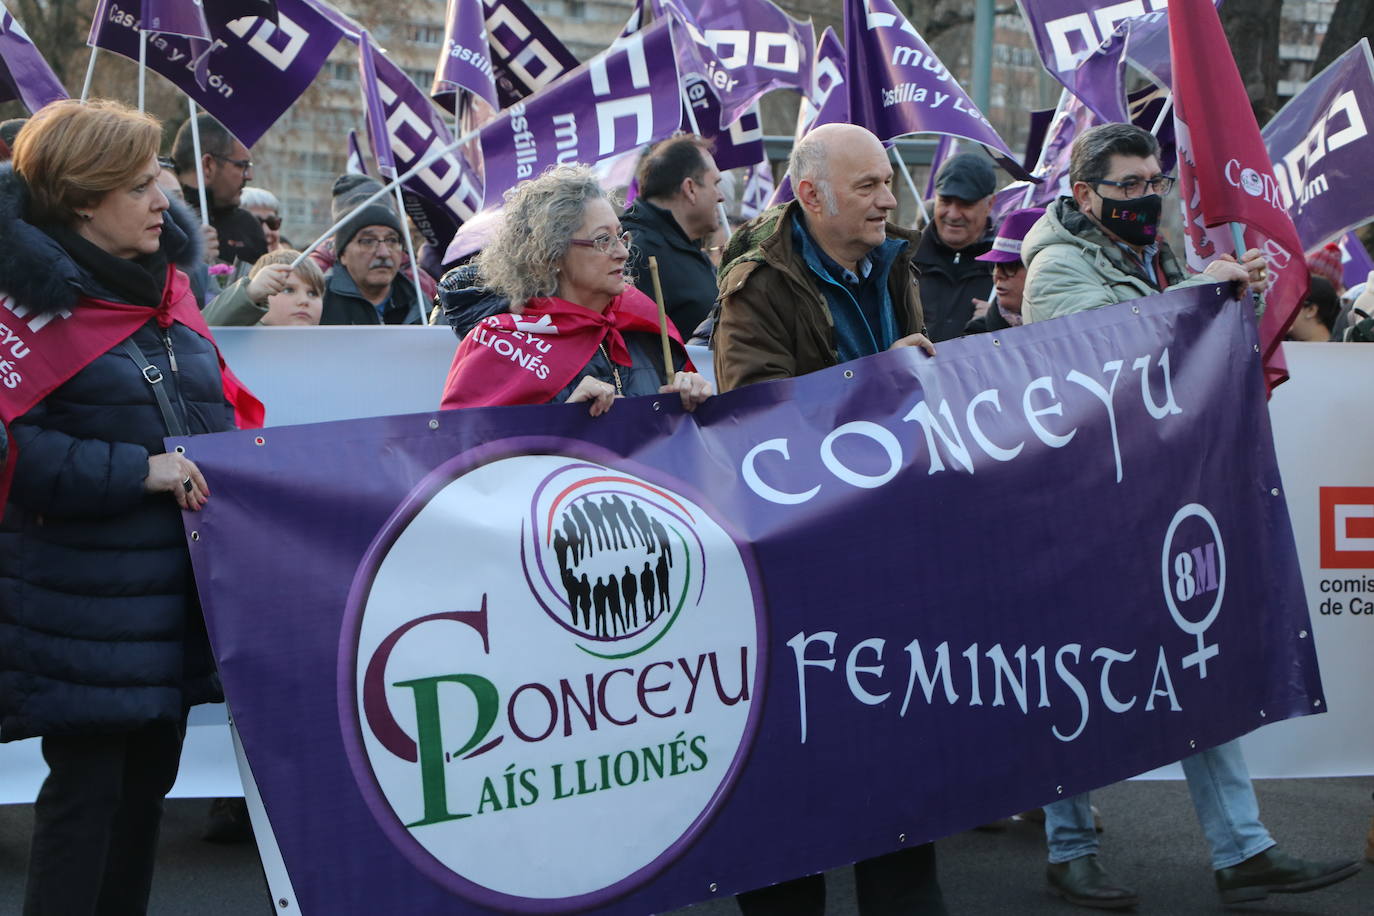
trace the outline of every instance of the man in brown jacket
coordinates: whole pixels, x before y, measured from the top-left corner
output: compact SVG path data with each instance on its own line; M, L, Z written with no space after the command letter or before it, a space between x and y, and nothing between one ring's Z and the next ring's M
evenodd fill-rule
M926 337L916 278L911 266L915 235L886 221L896 202L891 190L893 171L879 139L862 127L836 123L816 128L795 146L788 166L797 200L762 213L734 235L720 277L720 309L713 340L715 374L721 392L755 382L796 376L895 347L920 346L933 356L935 348Z
M896 347L919 346L933 357L935 348L925 334L916 276L910 265L916 236L886 221L896 202L891 190L893 172L879 139L863 127L835 123L816 128L795 146L788 166L797 200L768 210L734 234L721 276L719 313L713 339L715 373L720 391L762 381L796 376ZM855 864L856 893L860 916L935 916L946 912L936 874L934 844L922 844ZM799 916L825 912L824 876L815 875L741 894L738 900L743 916Z

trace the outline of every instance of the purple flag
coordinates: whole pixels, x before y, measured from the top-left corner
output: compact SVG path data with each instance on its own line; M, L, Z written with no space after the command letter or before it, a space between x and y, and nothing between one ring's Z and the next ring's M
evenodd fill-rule
M745 220L752 219L769 206L775 189L771 162L765 159L754 165L750 170L741 195L740 210L740 219Z
M1352 230L1342 238L1340 244L1342 255L1343 285L1348 289L1358 284L1367 283L1370 272L1374 272L1374 260L1370 256L1367 249Z
M483 0L488 44L500 108L507 108L544 88L578 67L580 62L522 0Z
M681 126L682 109L676 69L668 65L673 59L673 39L668 20L616 41L612 46L553 85L507 109L481 131L488 201L496 202L502 193L522 180L539 174L549 165L561 162L593 163L668 136Z
M31 113L54 101L68 98L67 92L17 20L0 4L0 102L18 99Z
M150 36L147 45L147 67L160 73L226 126L246 146L251 147L311 84L341 35L341 30L306 0L278 0L278 20L276 24L264 18L241 18L228 23L224 35L211 43L208 55L196 55L191 39L170 35ZM138 18L111 0L99 0L87 44L138 60ZM194 70L198 56L209 71L205 87L198 86Z
M449 0L447 8L445 40L440 52L430 96L440 105L451 112L456 110L457 94L461 91L472 93L494 107L499 103L485 17L481 0Z
M682 75L695 74L704 79L720 100L721 124L726 126L741 116L764 94L775 89L805 90L811 83L811 51L815 44L814 29L809 21L803 22L792 18L769 0L703 0L691 11L674 0L663 0L663 10L681 20L692 42L678 42L678 65Z
M1008 173L1023 180L1030 177L987 120L891 0L845 0L846 48L848 59L848 90L851 120L873 131L882 141L913 133L943 133L981 143Z
M1028 170L1033 169L1039 158L1051 123L1055 114L1055 109L1033 110L1029 113L1029 126L1026 149L1023 159L1023 164Z
M359 144L356 130L350 129L347 140L348 150L345 172L353 174L368 174L366 163Z
M690 415L666 397L627 398L593 421L582 404L443 411L177 438L216 489L203 511L182 516L204 612L234 720L302 914L656 914L914 845L1137 774L1275 722L1327 709L1302 581L1274 450L1250 306L1205 285L942 345L939 359L902 351L712 398ZM488 342L514 372L538 372L553 339L538 325ZM1016 532L1018 564L971 562L1005 532ZM837 555L843 544L864 544L862 575ZM912 596L914 544L925 553L919 599ZM264 596L290 596L290 613L264 613ZM309 545L309 563L281 545Z
M704 79L695 74L684 75L683 99L689 109L684 110L684 125L695 125L697 134L713 141L715 162L721 171L752 165L765 157L761 120L757 103L751 106L745 112L726 127L719 101Z
M373 49L364 31L360 45L360 66L369 137L379 170L385 178L406 173L435 149L447 147L454 139L440 114L428 98L389 58ZM441 250L447 247L458 225L482 209L483 181L458 151L452 150L403 184L403 199L408 213L428 242Z
M941 167L947 159L958 153L959 147L958 139L950 135L941 135L929 167L929 171L925 194L927 200L934 198L936 194L935 182Z
M1066 88L1083 98L1105 121L1124 121L1124 67L1128 63L1159 84L1168 87L1171 83L1167 17L1163 15L1168 0L1018 0L1046 69ZM1087 61L1089 70L1081 74L1075 72Z
M1274 167L1274 175L1282 201L1291 215L1304 250L1313 250L1374 218L1374 190L1368 178L1370 164L1374 159L1374 139L1369 132L1374 123L1374 63L1368 39L1364 38L1309 81L1302 91L1287 103L1263 129L1262 135Z
M180 0L141 0L141 28L147 31L209 40L212 35L201 4Z

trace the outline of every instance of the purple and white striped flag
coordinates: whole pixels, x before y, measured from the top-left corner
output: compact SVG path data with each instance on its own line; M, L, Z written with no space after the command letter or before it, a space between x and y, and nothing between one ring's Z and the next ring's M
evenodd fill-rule
M430 96L435 102L451 112L456 110L460 93L470 93L494 107L499 103L485 17L481 0L448 0L444 43L440 51Z
M0 101L19 100L31 113L51 102L67 98L68 94L48 64L19 23L4 6L0 4Z
M530 10L523 0L483 0L487 39L500 108L507 108L545 88L579 66L579 61L553 33L537 14Z

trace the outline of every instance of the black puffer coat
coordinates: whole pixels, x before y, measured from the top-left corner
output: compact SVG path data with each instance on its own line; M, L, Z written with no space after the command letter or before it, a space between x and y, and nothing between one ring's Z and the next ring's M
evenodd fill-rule
M11 446L17 449L15 477L0 528L0 741L40 735L113 733L158 721L176 721L188 706L221 698L195 590L180 512L169 493L145 494L148 456L164 452L165 423L150 387L132 360L117 347L101 355L11 425ZM84 298L120 301L50 237L23 220L28 193L8 165L0 170L0 287L18 304L39 312L81 308ZM162 371L174 406L192 433L233 429L232 410L224 400L217 355L211 343L178 323L168 331L179 369L172 373L165 339L151 317L132 337L147 358ZM162 250L174 263L189 264L199 257L195 219L182 208L163 224Z

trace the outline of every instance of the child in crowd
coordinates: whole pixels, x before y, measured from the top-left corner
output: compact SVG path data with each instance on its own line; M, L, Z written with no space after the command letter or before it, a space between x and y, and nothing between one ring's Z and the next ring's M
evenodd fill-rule
M300 253L290 249L279 249L259 257L248 276L229 285L203 311L208 325L239 326L258 324L266 326L317 326L321 315L324 278L320 269L313 260L306 258L293 270L290 266Z

